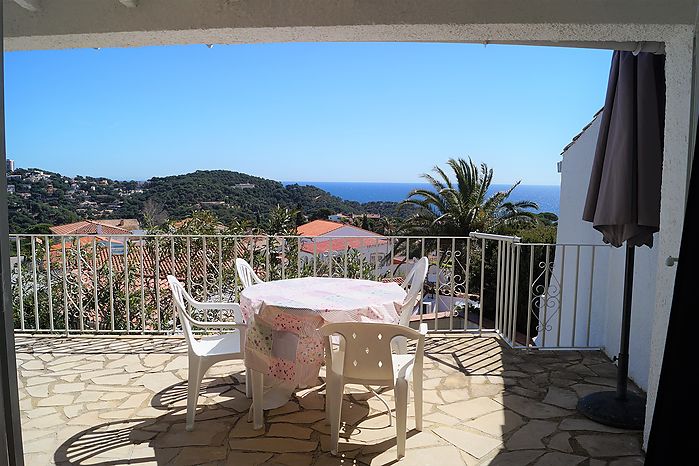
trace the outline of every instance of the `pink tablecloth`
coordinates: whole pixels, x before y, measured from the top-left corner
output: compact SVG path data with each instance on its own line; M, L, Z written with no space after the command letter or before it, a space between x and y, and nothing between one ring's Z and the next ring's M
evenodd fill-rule
M323 343L316 330L326 322L367 321L397 323L400 307L406 295L405 291L396 283L384 283L365 280L313 277L267 282L249 287L241 293L240 304L246 320L253 323L248 329L246 343L246 365L272 377L288 388L293 389L299 386L315 385L323 358Z

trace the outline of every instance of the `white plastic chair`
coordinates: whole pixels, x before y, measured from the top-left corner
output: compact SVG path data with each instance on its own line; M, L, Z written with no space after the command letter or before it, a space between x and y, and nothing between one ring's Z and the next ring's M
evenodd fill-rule
M244 289L249 287L255 284L264 283L256 274L248 262L240 258L236 258L236 267L237 273L240 279Z
M168 281L183 329L188 346L188 390L186 424L186 431L193 431L195 413L201 382L207 370L215 363L228 360L244 359L245 338L247 326L244 322L239 304L218 302L206 303L195 301L187 292L182 284L172 275L167 276ZM219 310L232 312L235 321L202 321L194 319L186 309L185 301L194 309L206 311L213 310ZM196 340L191 327L223 329L233 329L233 332L222 334L205 336ZM249 399L252 394L252 387L246 369L246 395Z
M419 304L422 294L425 280L428 268L428 259L422 256L415 264L407 274L403 282L402 287L406 290L407 295L402 304L400 313L399 324L406 327L409 327L411 317L415 309ZM405 338L400 337L395 340L394 349L399 354L407 354L407 343Z
M324 337L326 357L326 413L330 421L331 443L331 452L337 454L343 394L345 384L354 384L380 386L394 389L395 397L398 460L405 455L408 394L408 380L412 373L416 424L417 431L421 431L423 426L422 416L423 412L422 399L424 341L427 330L426 324L422 324L419 332L411 328L393 324L352 322L327 324L320 328L320 334ZM391 348L393 339L399 337L417 340L416 354L392 354ZM331 336L339 333L344 343L338 347L332 344Z

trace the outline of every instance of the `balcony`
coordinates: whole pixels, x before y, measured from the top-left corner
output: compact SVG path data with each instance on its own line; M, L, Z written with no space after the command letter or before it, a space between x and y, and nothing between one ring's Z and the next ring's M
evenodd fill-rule
M585 419L574 409L580 396L615 386L616 367L596 346L599 324L592 297L602 292L596 273L607 246L522 244L515 238L476 234L471 237L449 238L440 237L332 238L249 236L140 236L131 238L12 235L12 278L23 433L27 464L309 464L386 464L395 462L395 427L389 427L383 404L359 387L346 391L340 458L329 455L321 372L318 386L299 390L287 405L266 413L265 431L253 431L246 415L251 401L245 398L242 363L214 365L205 379L194 433L184 432L187 366L186 347L174 318L164 277L174 272L199 300L228 301L237 299L239 288L233 265L235 257L245 257L266 280L314 275L400 281L414 258L427 255L431 263L420 309L413 317L414 325L426 321L431 330L426 345L425 388L425 430L419 434L410 418L405 464L580 464L601 465L642 464L642 433L609 428ZM392 391L383 394L391 406Z

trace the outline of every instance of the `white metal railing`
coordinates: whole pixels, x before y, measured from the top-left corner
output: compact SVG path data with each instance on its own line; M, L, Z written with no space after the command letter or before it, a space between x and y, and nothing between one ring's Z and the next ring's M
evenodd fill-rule
M425 320L432 331L480 334L496 332L513 347L594 347L591 337L593 287L600 286L595 280L595 258L599 245L525 244L515 237L473 233L468 237L343 236L337 237L195 235L11 235L12 257L11 270L15 327L17 332L75 334L86 333L125 334L165 334L174 332L174 308L165 278L169 273L177 276L196 299L227 302L237 300L241 288L235 270L235 259L241 257L248 261L264 281L309 276L324 276L400 281L417 258L428 256L430 265L420 305L413 318L416 326Z

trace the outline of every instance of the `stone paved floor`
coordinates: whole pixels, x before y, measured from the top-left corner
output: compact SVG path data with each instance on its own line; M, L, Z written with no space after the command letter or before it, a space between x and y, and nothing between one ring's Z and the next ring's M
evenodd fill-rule
M265 431L254 431L246 420L250 401L245 398L241 363L221 363L211 369L204 384L194 432L183 431L186 396L187 356L182 340L170 338L59 338L17 337L17 351L25 453L27 466L50 464L101 465L243 465L266 464L295 465L374 465L395 463L395 428L390 426L382 404L359 389L349 388L343 409L344 429L339 458L328 454L328 428L324 419L324 395L319 387L299 391L287 405L265 413ZM641 433L608 428L582 418L574 409L579 396L614 386L614 367L601 352L523 352L503 348L495 337L430 337L427 342L425 365L425 431L414 431L414 418L410 417L406 456L400 465L552 465L619 466L642 465ZM392 407L391 391L384 393Z

